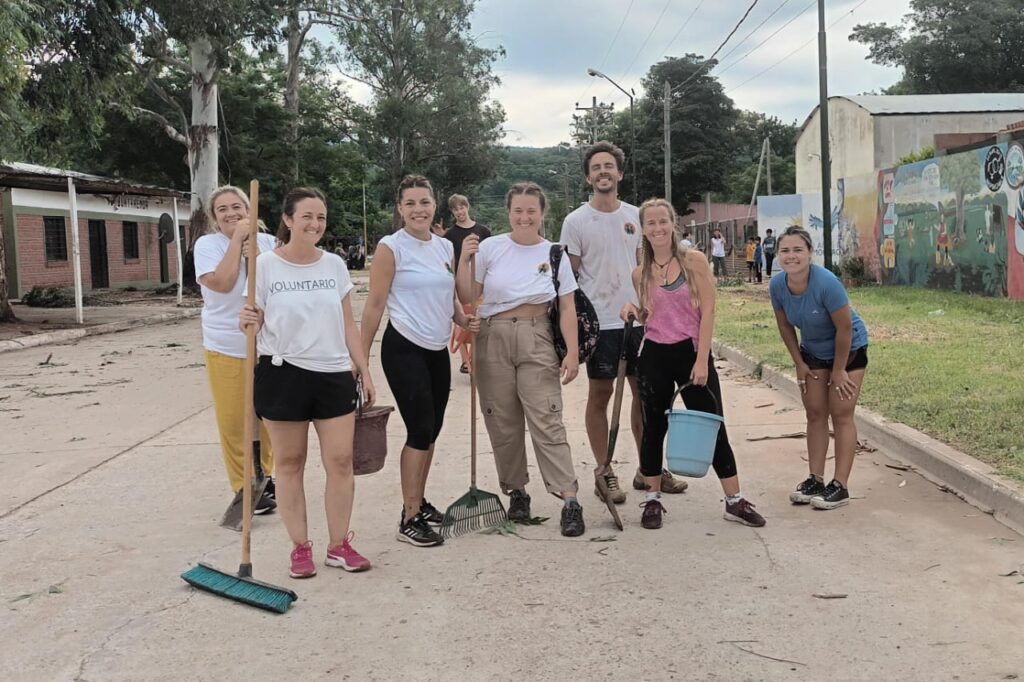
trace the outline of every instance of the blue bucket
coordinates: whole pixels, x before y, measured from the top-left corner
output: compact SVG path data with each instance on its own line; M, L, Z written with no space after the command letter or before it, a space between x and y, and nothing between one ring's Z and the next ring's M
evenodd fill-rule
M706 476L713 459L718 433L725 419L717 414L691 410L670 408L666 413L668 417L668 431L666 445L666 466L669 471L678 475L698 478ZM694 384L688 383L678 389L673 397L673 404L682 391ZM705 390L714 397L705 385Z

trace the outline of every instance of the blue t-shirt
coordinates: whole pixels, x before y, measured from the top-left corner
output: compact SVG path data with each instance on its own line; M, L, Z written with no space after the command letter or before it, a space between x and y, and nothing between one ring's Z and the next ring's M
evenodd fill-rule
M798 296L791 293L788 287L786 272L780 272L771 278L769 289L773 309L784 311L789 322L800 331L801 348L815 357L825 360L833 360L835 355L835 343L836 329L830 314L850 304L848 295L839 279L830 271L812 263L806 292ZM867 326L851 306L852 324L852 334L851 351L857 350L868 345Z

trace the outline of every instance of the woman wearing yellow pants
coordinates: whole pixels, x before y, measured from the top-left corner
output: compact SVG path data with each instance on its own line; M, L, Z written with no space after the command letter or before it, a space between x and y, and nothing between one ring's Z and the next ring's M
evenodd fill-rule
M244 433L244 410L252 408L244 403L244 370L246 350L246 336L238 328L238 316L244 303L245 273L242 263L248 237L246 228L249 218L248 197L239 189L228 185L214 190L209 201L212 232L197 240L194 251L195 270L204 301L202 324L205 361L211 389L225 467L232 492L237 495L244 485L243 458L245 440L254 435ZM260 456L262 469L267 476L272 475L272 454L269 438L261 424L260 433ZM274 489L271 480L263 497L257 503L253 513L262 514L275 510ZM276 246L272 235L260 233L258 237L258 251L270 251Z

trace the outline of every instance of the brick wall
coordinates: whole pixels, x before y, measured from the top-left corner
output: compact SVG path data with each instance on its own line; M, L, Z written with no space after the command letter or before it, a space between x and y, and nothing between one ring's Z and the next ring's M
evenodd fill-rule
M43 216L31 215L19 215L15 217L18 233L18 258L20 278L20 294L26 293L34 286L51 286L74 287L72 235L66 226L68 260L47 262L45 256L45 233ZM139 258L126 260L124 256L122 220L105 220L109 285L114 288L128 283L160 285L159 247L156 224L138 221ZM88 219L79 218L79 227L83 289L92 289ZM169 280L176 281L176 259L175 244L167 244ZM65 226L71 222L65 218Z

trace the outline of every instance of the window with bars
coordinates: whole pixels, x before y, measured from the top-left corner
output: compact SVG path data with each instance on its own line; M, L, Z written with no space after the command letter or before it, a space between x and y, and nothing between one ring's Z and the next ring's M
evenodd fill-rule
M136 222L126 221L122 223L123 247L125 260L137 260L139 257L139 243L138 226Z
M44 243L46 262L68 261L67 246L67 237L66 226L64 217L44 217Z

